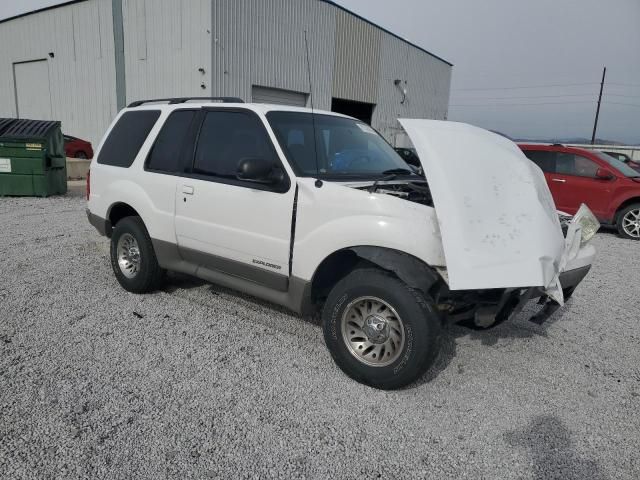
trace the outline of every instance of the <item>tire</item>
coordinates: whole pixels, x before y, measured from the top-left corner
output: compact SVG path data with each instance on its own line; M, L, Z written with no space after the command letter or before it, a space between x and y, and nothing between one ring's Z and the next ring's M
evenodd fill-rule
M408 385L422 376L435 361L441 344L442 321L431 301L389 273L373 268L354 270L335 285L326 300L322 314L324 338L328 349L339 368L351 378L361 383L380 389L395 389ZM360 330L354 324L363 326ZM365 341L358 342L359 338Z
M158 289L164 277L164 272L158 264L151 240L145 226L140 217L132 216L123 218L115 226L112 233L110 254L112 268L117 279L121 286L126 290L133 293L148 293Z
M80 152L76 152L75 157L77 159L87 159L88 157L88 155L83 151L78 151Z
M616 223L619 235L624 238L635 240L640 240L640 203L635 203L626 207L619 212Z

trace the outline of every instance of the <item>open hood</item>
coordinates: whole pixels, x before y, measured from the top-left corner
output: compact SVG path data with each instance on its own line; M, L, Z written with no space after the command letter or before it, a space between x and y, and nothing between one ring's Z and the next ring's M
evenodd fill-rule
M467 124L447 121L400 119L401 123L418 153L431 191L441 232L451 290L532 287L554 288L562 265L565 244L554 203L542 172L534 163L527 159L515 143L501 136Z

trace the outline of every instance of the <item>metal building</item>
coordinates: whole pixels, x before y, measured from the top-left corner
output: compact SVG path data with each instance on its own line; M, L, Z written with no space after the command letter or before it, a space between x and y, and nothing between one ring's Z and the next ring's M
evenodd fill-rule
M445 119L447 115L452 64L329 1L323 0L79 0L0 21L0 116L61 120L65 133L90 140L96 145L118 110L136 99L184 96L236 96L250 101L310 106L312 100L315 108L346 113L369 122L394 144L400 131L397 117Z

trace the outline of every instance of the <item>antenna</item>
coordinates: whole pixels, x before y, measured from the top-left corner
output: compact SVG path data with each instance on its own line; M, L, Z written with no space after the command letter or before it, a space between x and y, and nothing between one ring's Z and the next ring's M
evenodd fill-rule
M313 89L311 72L309 52L309 48L307 36L307 31L304 29L304 33L306 56L307 70L308 76L310 96L310 101L313 131L314 149L315 157L316 173L319 174L320 172L318 161L317 136L316 127L314 106L313 97ZM317 179L315 185L319 189L322 185L322 181L319 179Z

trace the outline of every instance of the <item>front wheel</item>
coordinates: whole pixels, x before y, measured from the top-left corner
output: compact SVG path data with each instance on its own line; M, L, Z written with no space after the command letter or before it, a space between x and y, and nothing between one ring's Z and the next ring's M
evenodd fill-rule
M636 203L628 206L620 212L617 218L617 228L620 235L625 238L636 240L640 240L640 204Z
M361 383L383 389L400 388L413 382L422 376L435 360L440 346L441 320L432 303L419 292L411 288L389 273L376 269L359 269L352 272L336 284L330 293L323 308L323 331L326 344L335 362L347 375Z

